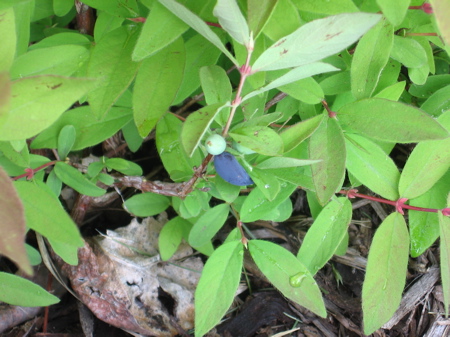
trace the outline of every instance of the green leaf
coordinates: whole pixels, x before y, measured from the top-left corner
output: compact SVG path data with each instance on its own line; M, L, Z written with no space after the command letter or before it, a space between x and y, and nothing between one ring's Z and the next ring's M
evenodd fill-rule
M74 5L71 1L61 0L53 0L53 9L56 16L62 17L66 15L72 9Z
M352 213L352 207L350 201L346 198L342 197L340 198L335 198L326 205L315 220L311 227L309 228L298 253L297 257L311 273L313 276L329 261L341 243L347 232L348 225L350 224Z
M353 134L346 133L346 143L347 155L346 164L348 171L352 174L363 184L376 193L389 200L396 200L399 198L398 189L398 185L400 174L394 162L379 146L370 140L362 136Z
M345 105L337 111L340 124L344 130L360 134L364 134L371 138L392 142L404 143L417 142L424 140L443 139L449 136L448 131L433 118L422 111L410 105L379 98L368 98Z
M308 270L294 255L284 248L276 244L260 240L250 240L248 243L250 253L257 266L273 285L286 297L322 317L326 317L327 314L320 290L312 275Z
M309 141L309 157L313 160L319 160L321 161L311 166L312 177L314 184L316 194L319 201L324 206L332 196L341 188L345 171L345 143L343 134L337 122L334 118L326 118L312 135Z
M230 210L229 205L224 203L225 204L220 204L210 209L204 213L197 221L192 228L190 232L188 241L191 246L196 247L200 247L205 245L212 240L214 236L220 229L224 224L228 216Z
M255 168L254 167L251 173L251 177L257 186L262 192L269 201L272 201L277 196L280 191L280 183L278 179L269 172Z
M270 40L275 41L286 35L290 34L296 30L300 25L303 21L301 19L298 11L294 4L290 1L283 0L281 1L276 1L276 5L272 13L263 29L264 35L268 37ZM251 14L251 10L249 7L247 15L250 27L252 28ZM256 9L260 8L260 0L252 0L256 3L254 6ZM252 1L248 1L249 6ZM283 24L279 23L283 22Z
M20 140L33 137L56 121L60 115L76 101L94 87L95 83L94 80L70 78L54 76L39 76L12 81L11 92L10 109L4 120L0 120L0 140Z
M122 128L122 133L127 145L131 152L136 152L141 146L144 140L139 134L138 130L134 122L135 121L130 121L123 127Z
M422 46L415 40L411 38L403 37L397 36L399 35L394 35L393 45L390 56L395 60L401 63L405 66L409 68L417 68L427 63L427 57L426 52Z
M123 206L124 208L135 216L142 217L146 217L156 215L162 212L168 208L170 204L169 198L165 196L149 192L145 193L137 194L126 200Z
M58 144L57 148L59 157L63 159L66 158L69 153L73 147L76 137L76 131L74 126L72 125L65 125L61 130L58 137Z
M65 263L75 266L78 265L78 250L79 246L72 243L70 243L54 240L50 238L48 238L48 240L53 250L60 258L64 260Z
M450 168L450 137L446 138L447 139L421 142L417 145L409 156L401 175L399 183L399 192L401 197L411 199L421 195L431 188ZM438 118L438 121L450 131L450 111L447 111Z
M165 223L159 235L158 242L159 249L162 261L166 261L169 260L177 250L181 242L183 237L188 237L184 233L188 233L192 226L192 224L186 220L178 216Z
M247 17L249 28L252 33L255 40L263 29L266 24L270 18L277 5L278 1L276 0L249 0L247 4Z
M405 89L406 81L402 81L394 84L385 88L376 94L374 97L381 98L382 98L395 101L399 100Z
M355 50L351 66L351 87L353 96L357 99L371 97L379 81L381 73L386 66L389 59L390 52L393 44L393 26L387 22L384 17L371 29L360 40Z
M300 122L293 125L282 131L280 135L283 141L284 145L284 149L285 153L290 151L295 148L306 139L317 129L324 118L324 115L318 115L311 118Z
M200 165L202 158L199 151L195 151L193 157L189 158L186 154L180 143L180 135L182 126L182 122L178 118L171 114L166 114L161 118L156 127L156 144L159 155L167 172L169 173L170 177L173 181L183 181L189 179L193 173L193 167Z
M341 71L341 72L331 75L327 77L320 81L320 85L323 90L325 95L333 95L342 94L351 90L351 82L350 71Z
M409 236L405 221L402 215L398 213L392 213L383 222L375 233L369 253L362 293L363 320L364 324L364 332L367 336L379 328L391 318L397 309L400 303L406 279L409 247Z
M442 74L440 75L436 75L428 77L426 82L422 85L412 84L409 88L409 93L414 96L420 98L427 98L440 89L449 85L450 85L450 74ZM423 106L422 109L428 112Z
M29 167L30 165L29 153L28 148L27 146L23 147L23 149L19 151L16 151L13 147L12 142L0 142L0 150L2 153L2 155L9 159L11 162L21 167Z
M258 153L269 156L275 156L283 154L283 142L279 135L273 130L268 127L254 126L248 127L242 127L237 129L233 129L229 134L235 141L243 146L248 148Z
M324 58L337 53L355 42L376 23L382 17L376 14L360 13L346 13L312 21L302 26L293 33L280 39L260 56L253 65L254 72L290 68L318 61Z
M320 162L317 160L301 159L285 157L272 157L263 161L257 165L258 170L259 169L268 169L283 168L303 166L314 164Z
M88 0L83 2L92 7L106 12L114 16L123 17L121 18L137 17L139 12L138 6L135 0Z
M108 169L112 169L117 171L125 175L132 176L139 176L143 174L142 168L138 165L133 162L120 158L109 158L105 160L105 164Z
M67 111L54 123L48 128L39 134L33 141L31 145L32 149L47 148L56 148L58 136L63 128L67 125L72 125L75 129L77 137L72 149L74 151L81 150L98 144L114 135L118 131L125 125L132 120L132 109L115 107L111 108L103 119L97 119L89 106L83 106Z
M42 259L40 253L37 249L32 246L28 244L25 244L25 248L31 265L34 266L35 266L39 265L42 261Z
M436 91L421 105L421 109L433 116L436 117L440 116L443 112L450 109L450 85L445 86Z
M49 75L70 76L77 72L82 67L89 58L89 50L86 46L65 44L46 48L41 48L32 50L22 55L15 60L11 68L10 73L12 79L17 79L29 76L44 75Z
M131 56L137 37L137 29L129 29L125 25L104 35L97 43L92 51L88 67L87 76L99 79L99 84L97 88L89 92L88 96L88 100L93 112L98 119L103 118L112 106L128 87L134 78L139 67L139 63L131 61Z
M155 1L149 14L142 28L142 30L132 54L133 61L140 61L152 55L173 42L181 36L189 27L165 7L158 2Z
M207 261L203 269L202 274L196 289L195 296L195 308L196 312L195 319L195 336L200 337L204 335L211 329L218 324L220 320L226 313L232 303L239 284L243 262L243 244L239 241L233 241L222 245L213 253Z
M227 182L217 174L214 179L214 181L211 185L211 189L209 193L214 197L223 200L228 203L233 203L239 195L241 188L240 186L234 185Z
M195 30L206 39L214 45L221 51L237 66L240 66L236 60L233 56L227 49L220 39L208 26L203 20L187 9L187 8L173 0L158 0L162 4L173 13L188 25Z
M57 198L47 191L31 182L21 181L16 181L14 185L23 203L27 227L32 229L49 239L62 242L75 247L82 247L84 243L79 232L77 227L65 210L63 208Z
M231 100L232 90L231 84L227 74L224 69L216 65L211 65L200 68L200 77L201 85L205 96L205 100L208 105L216 103L224 103Z
M2 42L0 45L0 73L9 71L12 64L15 56L16 44L16 39L15 16L14 9L10 7L5 9L0 9L0 16L2 19L0 22L0 30L2 37Z
M329 64L321 62L313 62L315 63L308 64L301 66L295 68L261 88L251 92L247 94L242 98L242 102L243 102L266 91L274 89L282 86L317 74L339 70L339 69Z
M13 305L31 307L48 306L59 302L59 298L49 293L44 289L38 285L30 281L15 275L7 274L9 273L0 272L0 301Z
M444 305L446 317L448 317L449 312L450 298L450 217L442 215L442 211L438 212L440 231L440 261L441 275L442 285L444 297Z
M181 132L181 141L184 148L187 154L191 157L208 129L210 125L214 120L217 115L225 106L221 103L217 103L202 108L190 114L183 125Z
M430 0L431 5L433 9L433 14L436 19L437 28L438 26L442 38L447 46L450 45L450 30L448 27L448 16L450 13L450 6L448 2L444 0L445 1L439 0Z
M159 119L166 113L175 97L178 90L181 84L185 62L185 53L183 40L180 38L157 53L143 61L136 78L133 93L133 102L134 118L141 137L146 137L155 126Z
M326 14L330 15L333 14L338 14L344 12L356 12L359 10L351 0L336 0L332 1L322 0L293 0L298 9L308 12Z
M246 222L250 222L265 219L271 216L274 209L276 208L283 202L290 197L290 196L296 188L296 186L289 183L284 182L280 184L280 193L271 201L268 200L264 194L259 188L252 190L252 191L245 200L241 208L241 221Z
M97 197L105 194L107 191L97 186L86 178L82 173L75 168L63 162L57 162L54 168L56 174L59 179L67 185L71 187L81 194L89 196Z
M11 180L2 167L0 165L0 212L2 215L2 219L0 222L0 231L2 234L0 237L0 253L15 262L21 270L25 271L29 276L33 273L27 253L25 249L25 245L26 226L23 206Z
M384 0L377 0L377 3L381 9L383 13L391 23L395 26L399 25L403 20L406 15L408 7L409 7L411 0L400 0L396 1Z
M216 6L214 7L213 14L217 17L222 28L234 39L239 43L248 47L254 48L249 45L250 39L250 35L249 28L245 19L240 10L238 5L235 0L218 0Z
M311 77L300 80L280 87L278 89L283 92L287 93L288 95L308 104L317 104L321 102L324 98L324 93L320 85Z
M422 254L430 247L434 244L439 235L439 226L437 213L408 210L411 245L411 256L414 258ZM445 201L449 191L448 186L450 186L450 171L448 171L433 187L419 197L409 200L409 205L428 208L442 209L446 206Z

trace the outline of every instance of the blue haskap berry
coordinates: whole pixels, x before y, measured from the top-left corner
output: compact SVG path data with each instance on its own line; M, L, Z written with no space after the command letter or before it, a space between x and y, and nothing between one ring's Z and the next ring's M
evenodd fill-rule
M217 134L213 134L206 139L205 145L207 152L211 154L212 155L218 155L224 152L226 148L226 142L224 138L222 136Z
M223 153L214 157L214 163L217 174L225 180L231 184L239 186L245 186L253 184L253 181L245 170L232 154L228 152L223 152Z

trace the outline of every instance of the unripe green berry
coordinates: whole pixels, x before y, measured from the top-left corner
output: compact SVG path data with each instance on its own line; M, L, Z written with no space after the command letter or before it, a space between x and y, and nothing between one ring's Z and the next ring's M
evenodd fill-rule
M245 154L252 154L256 152L252 150L251 149L246 147L235 141L233 141L233 148L240 152L240 153Z
M205 145L207 152L212 155L218 155L224 152L226 148L226 142L224 138L220 135L216 134L213 134L206 139Z

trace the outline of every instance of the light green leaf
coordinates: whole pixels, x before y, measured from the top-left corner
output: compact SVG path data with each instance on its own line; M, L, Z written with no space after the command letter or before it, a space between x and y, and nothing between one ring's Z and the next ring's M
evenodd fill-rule
M270 40L274 41L278 40L284 36L292 33L301 25L302 21L298 11L294 4L289 0L277 0L276 5L267 22L263 29L264 35L268 37ZM250 27L252 27L251 14L251 10L249 7L247 14L249 22ZM260 0L254 0L255 4L253 7L260 8ZM252 1L248 1L249 5ZM284 24L279 24L282 22Z
M303 166L314 164L320 162L317 160L301 159L285 157L272 157L270 158L265 160L258 164L257 167L259 169L268 169L283 168Z
M326 205L307 232L299 251L297 257L313 275L329 261L341 243L347 232L348 225L350 224L352 213L352 207L350 201L346 198L335 198Z
M284 149L285 153L290 151L297 147L301 143L306 139L317 129L324 118L324 115L318 115L308 119L300 122L293 125L282 131L280 135L283 141L284 145Z
M0 142L0 151L1 151L3 156L4 156L9 159L8 160L17 165L21 167L30 167L30 160L29 151L27 146L23 147L20 151L17 151L13 146L13 142L9 142L5 141L6 142Z
M396 36L398 35L394 35L393 45L390 56L395 60L401 63L405 66L409 68L417 68L427 63L427 57L426 52L422 46L415 40L411 38Z
M54 168L56 174L59 179L67 185L71 187L80 193L86 195L96 197L103 195L107 192L103 189L97 186L92 182L87 179L82 173L75 168L63 162L57 162Z
M191 157L198 146L201 140L209 128L210 124L214 121L214 119L221 110L227 106L222 103L217 103L202 108L190 114L183 125L181 132L181 138L182 144L187 154Z
M269 172L262 170L258 168L254 168L251 172L251 178L269 201L274 200L280 191L280 183L278 179L273 175Z
M20 140L32 137L48 127L57 120L59 116L77 100L85 94L95 86L95 81L87 79L81 79L53 76L48 75L21 79L12 82L11 91L10 109L4 120L0 120L0 140Z
M193 225L188 221L178 216L165 223L159 235L158 242L159 249L162 260L165 261L169 260L177 250L179 245L181 242L183 237L187 237L186 233L187 234Z
M205 100L208 105L221 102L224 103L231 100L232 89L230 81L224 69L216 65L211 65L200 68L200 79L202 88L205 96Z
M133 162L126 160L122 158L109 158L105 160L105 164L108 169L116 170L117 171L125 175L132 176L139 176L143 174L142 168L138 165Z
M260 240L250 240L248 243L250 253L255 263L262 272L275 287L282 292L284 296L322 317L326 317L327 313L325 307L319 288L312 275L308 270L294 255L284 248L276 244Z
M357 99L371 97L378 83L380 76L388 61L393 42L393 26L383 18L371 29L360 40L355 50L351 66L351 87L353 96Z
M152 55L173 42L181 36L189 27L165 7L158 2L155 1L149 14L143 26L132 55L133 61L140 61Z
M203 336L211 329L218 324L220 320L226 313L232 303L239 284L243 262L243 244L239 241L233 241L222 245L210 256L205 265L195 293L195 306L196 310L195 321L195 337L199 337Z
M89 106L82 106L77 108L67 111L53 124L38 135L33 141L31 145L32 149L47 148L56 148L58 136L61 130L67 125L72 125L75 129L77 137L72 149L74 151L81 150L88 147L96 145L112 136L126 124L132 120L132 109L115 107L111 108L103 119L97 119Z
M338 110L338 116L340 124L344 130L366 135L372 138L385 141L403 143L418 142L424 140L443 139L449 136L448 132L440 123L430 116L419 109L403 103L377 98L365 99L348 104Z
M89 58L89 50L87 46L66 44L45 48L41 48L32 50L22 55L15 60L11 68L10 73L12 80L29 76L44 75L50 75L70 76L80 69Z
M192 175L194 166L199 166L203 157L198 150L194 152L193 158L189 158L180 143L180 138L182 123L180 120L171 114L166 114L161 118L156 127L156 146L160 157L166 170L169 174L171 179L176 182L189 179Z
M126 200L123 205L124 209L130 212L135 216L142 217L146 217L156 215L162 212L168 208L170 204L169 198L165 196L149 192L145 193L137 194Z
M50 239L68 244L75 247L82 247L84 243L79 232L77 227L65 210L63 208L56 197L37 185L31 182L21 181L16 181L14 185L23 203L27 227L32 229Z
M99 85L96 89L89 92L88 96L88 100L94 114L99 119L103 118L112 106L128 87L134 78L139 66L139 63L132 61L131 56L137 37L137 29L129 29L125 25L104 35L97 43L92 51L87 73L89 77L99 78Z
M248 195L243 204L241 208L241 221L246 222L250 222L263 219L266 219L272 216L273 210L275 209L287 199L289 199L290 196L296 188L296 186L292 184L283 181L280 185L280 191L276 197L271 201L268 200L264 194L259 188L255 189Z
M222 28L234 39L239 43L248 47L249 47L250 35L249 28L247 24L246 20L240 10L236 0L218 0L216 6L214 7L213 14L217 17Z
M185 62L185 53L183 39L179 38L174 42L142 62L137 74L133 92L133 101L134 119L141 137L146 137L154 127L163 114L165 114L173 101L181 84Z
M14 10L11 6L10 8L2 9L0 11L0 17L2 18L0 22L0 30L2 38L2 42L0 44L0 73L9 71L12 64L15 56L16 44L16 40L15 15Z
M288 95L308 104L317 104L321 102L324 98L324 93L320 85L311 77L300 80L280 87L278 89L283 92L287 93Z
M2 214L2 219L0 223L0 253L15 262L21 270L25 271L29 276L33 273L27 253L25 249L25 245L26 225L23 206L18 194L14 188L12 181L2 167L0 165L0 214Z
M411 199L421 195L431 188L450 168L450 137L444 139L424 142L420 142L414 149L408 159L402 172L399 183L399 189L400 197ZM438 118L438 121L450 131L450 111L447 111Z
M421 109L433 116L436 117L440 116L444 111L450 110L450 84L444 87L437 90L421 105Z
M409 248L409 236L405 221L402 215L398 213L392 213L383 222L375 233L369 253L362 293L362 299L364 330L365 335L369 335L379 328L390 319L397 309L400 303L406 279Z
M409 88L409 93L413 96L424 99L430 97L434 93L440 89L449 85L450 85L450 74L443 74L439 75L428 76L426 83L422 85L412 84ZM426 111L428 109L422 108L422 109Z
M44 289L38 285L28 280L15 275L2 272L0 272L0 301L13 305L31 307L48 306L59 302L59 299L55 296L49 293Z
M330 15L333 14L337 14L345 12L349 13L358 11L358 9L355 5L352 0L335 0L331 1L323 0L293 0L298 9L308 12L326 14Z
M195 30L214 45L221 51L237 66L240 66L236 60L233 56L227 49L218 36L213 32L203 20L187 9L187 8L173 0L158 0L162 4L173 13L188 25Z
M383 13L391 23L395 26L399 25L403 20L407 12L408 7L411 1L409 0L399 0L395 1L385 0L377 0L377 3L381 9Z
M74 5L75 4L70 1L64 0L53 0L53 8L54 12L57 16L62 17L66 15L71 10Z
M394 84L384 88L384 89L377 93L374 97L388 99L388 100L397 101L401 96L405 89L406 81L400 81L402 82L397 82Z
M444 297L444 305L446 317L448 317L449 312L450 298L450 216L444 216L441 211L438 214L440 230L440 262L442 285Z
M94 8L99 9L108 13L114 16L123 17L121 18L137 17L139 12L138 6L135 0L87 0L82 2Z
M250 126L248 127L242 127L237 129L233 129L229 134L235 141L243 146L248 148L258 153L269 156L275 156L283 154L283 142L279 135L273 130L268 127L256 126Z
M308 64L301 66L295 68L278 78L274 80L265 86L249 93L242 98L242 102L243 102L249 99L266 91L274 89L282 86L317 74L340 70L329 64L320 62L313 62L315 63Z
M332 196L341 188L345 171L345 143L343 134L341 129L337 122L334 118L326 118L309 139L309 157L313 160L319 160L321 161L311 166L312 177L314 184L316 195L321 204L325 205Z
M363 184L376 193L389 200L396 200L399 198L398 189L398 182L400 178L400 174L394 162L379 146L363 136L346 133L346 140L347 157L346 164L348 171L352 174Z
M253 72L282 69L296 67L321 60L338 52L355 42L376 23L381 17L380 15L364 13L346 13L312 21L302 26L293 33L280 39L260 56L253 65Z
M266 24L270 18L278 2L277 0L249 0L247 6L247 15L249 28L252 33L255 40L263 29Z
M73 147L74 144L76 139L76 131L74 126L72 125L65 125L61 130L58 137L58 147L57 145L58 154L61 159L65 159Z
M225 204L220 204L210 209L203 214L197 221L192 228L188 240L190 245L194 247L200 247L205 245L212 240L214 236L220 229L224 224L228 216L230 210L229 205L224 203Z

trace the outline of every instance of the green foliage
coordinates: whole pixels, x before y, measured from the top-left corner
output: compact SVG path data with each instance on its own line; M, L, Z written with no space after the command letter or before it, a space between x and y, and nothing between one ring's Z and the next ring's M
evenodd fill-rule
M130 150L136 152L144 141L155 136L157 153L173 184L151 184L124 202L124 209L137 217L153 216L170 208L176 215L165 224L158 241L162 260L169 260L183 240L208 257L196 293L196 336L201 336L217 325L231 304L239 283L246 249L264 276L288 298L325 318L326 308L314 276L334 255L345 253L352 212L349 199L334 195L359 184L388 200L378 200L398 207L379 226L370 249L362 299L364 330L367 335L381 327L396 311L404 288L408 256L418 257L440 237L441 269L446 314L450 301L450 244L448 199L450 180L450 63L449 52L450 32L446 24L450 8L444 1L434 0L435 16L409 9L410 1L295 0L291 1L226 0L198 2L166 0L85 0L97 13L92 37L67 28L77 12L68 1L55 0L42 7L36 1L4 2L0 6L0 208L3 220L0 224L0 252L29 274L40 257L23 243L27 227L42 234L66 263L77 264L77 249L84 244L79 231L58 199L64 184L83 195L98 197L106 194L106 186L123 186L118 176L143 176L141 166L122 158L99 157L89 164L77 163L77 155L121 132ZM307 190L309 207L315 219L296 256L275 243L246 237L242 224L260 220L280 222L291 218L294 209L290 197L299 186ZM1 273L0 301L23 305L49 305L57 299L17 277ZM417 143L401 171L389 154L396 144ZM220 175L211 158L226 150L236 168ZM224 243L216 248L211 243L226 222L238 224ZM168 112L169 108L187 101L198 104L186 118ZM221 138L220 151L211 151L210 144L204 145L211 134ZM55 159L31 154L30 149L54 149ZM244 177L246 182L254 182L244 194L239 183ZM134 177L134 189L146 183L141 177ZM407 225L402 211L412 207ZM244 172L249 176L233 177L234 172ZM424 33L440 33L441 38ZM433 208L432 213L418 207ZM350 189L348 197L357 195Z

